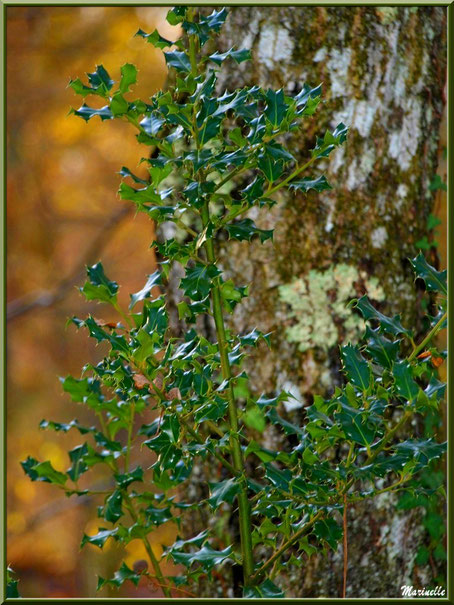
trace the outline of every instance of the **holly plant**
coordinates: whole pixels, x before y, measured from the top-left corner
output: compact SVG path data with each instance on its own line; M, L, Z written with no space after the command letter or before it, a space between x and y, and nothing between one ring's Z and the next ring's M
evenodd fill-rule
M112 578L99 578L98 588L140 582L144 575L170 597L186 596L202 577L211 580L214 595L220 577L234 567L241 572L239 586L244 597L282 597L288 567L302 566L309 557L346 545L346 517L349 504L400 490L431 491L416 479L446 448L432 438L401 438L403 427L411 434L413 421L439 406L445 389L433 366L445 355L438 352L432 340L446 324L446 273L434 270L420 253L411 263L415 274L436 297L437 315L427 318L427 334L418 345L398 316L388 317L376 310L365 296L351 303L368 324L362 343L341 346L344 383L328 400L316 395L299 426L286 419L282 404L292 398L285 392L238 396L238 385L248 380L240 365L245 356L262 342L272 347L272 336L251 325L249 332L239 334L227 328L226 319L248 294L248 287L226 279L217 255L218 240L258 241L272 246L273 231L259 228L251 217L251 208L265 213L277 203L276 193L289 189L299 204L311 189L317 193L331 188L324 174L308 173L346 141L347 129L344 123L316 138L306 161L299 164L284 142L312 119L321 100L321 87L305 85L293 96L257 85L220 93L216 85L220 69L249 60L250 50L233 48L222 53L206 51L228 16L225 7L206 16L187 6L177 6L166 15L169 24L182 26L183 38L171 42L156 32L136 32L145 42L164 50L165 62L174 75L169 86L146 101L132 98L138 70L133 64L122 65L118 85L100 64L86 82L76 79L69 84L85 102L71 113L88 122L97 116L103 121L125 120L135 128L138 143L144 146L145 180L123 166L119 196L158 224L165 224L168 238L152 242L160 262L140 291L131 294L128 309L119 305L119 285L107 276L101 262L87 268L87 280L80 290L87 300L112 306L119 320L111 323L92 316L70 320L97 342L106 344L109 352L96 364L85 364L81 376L61 379L64 392L93 413L95 425L42 421L41 428L64 432L78 430L83 442L69 452L70 467L65 473L55 469L50 462L27 458L21 465L31 480L50 483L69 495L99 498L99 532L81 539L102 549L109 539L124 544L141 539L150 560L129 568L124 561ZM230 517L238 530L220 536L212 522L198 535L184 535L182 519L195 510L206 509L205 518ZM260 445L249 426L251 414L289 437L285 451L273 451ZM189 499L192 470L197 459L219 469L217 481L208 483L205 500ZM177 264L180 270L178 314L184 329L177 334L169 328L167 286ZM155 529L172 522L180 532L159 558L153 548ZM86 477L95 465L104 467L111 483L97 491ZM214 323L216 338L208 339L202 330L205 321ZM103 106L96 108L85 103L86 97L101 97ZM164 574L163 563L174 563L178 576ZM141 454L144 465L133 462Z

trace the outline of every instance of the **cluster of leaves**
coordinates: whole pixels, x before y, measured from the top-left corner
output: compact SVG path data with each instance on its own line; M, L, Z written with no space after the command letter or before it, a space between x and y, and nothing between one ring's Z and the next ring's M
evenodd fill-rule
M144 574L161 586L166 596L185 594L182 587L228 563L243 566L245 597L276 597L284 595L272 580L289 565L302 565L305 555L336 547L343 535L337 518L345 505L387 491L401 489L445 449L432 439L393 440L405 420L438 406L445 387L437 379L430 361L440 355L426 345L445 323L444 309L432 321L427 341L415 346L411 332L403 327L398 316L390 318L375 310L365 297L353 303L369 324L362 346L345 345L341 351L346 384L328 400L316 396L303 426L294 425L279 414L288 394L249 396L244 407L234 398L237 387L248 378L239 366L248 349L271 339L255 328L243 335L225 329L224 318L248 293L247 288L225 279L216 261L214 242L223 232L230 240L272 240L273 231L261 229L246 215L252 207L269 208L276 202L272 195L283 187L303 193L331 188L324 176L301 177L306 170L345 141L347 128L342 124L317 139L306 163L299 165L278 138L299 128L302 120L313 115L321 99L321 88L306 85L294 96L256 86L216 95L217 70L228 60L239 63L249 58L249 51L236 49L204 56L205 42L218 32L228 13L225 8L197 18L192 7L176 7L168 13L168 22L182 25L188 42L164 40L157 31L137 34L158 48L176 48L164 53L168 67L176 70L175 85L146 101L125 99L136 78L136 67L124 64L118 89L102 65L88 76L88 86L77 79L70 84L79 96L98 95L108 102L99 110L84 104L72 113L88 121L93 117L127 120L138 129L137 140L154 150L145 161L151 178L144 180L123 167L121 174L133 184L121 183L120 198L129 200L156 222L173 223L185 236L152 243L163 260L139 292L131 294L127 312L118 303L118 284L107 277L100 262L87 270L88 279L81 291L87 299L111 305L120 315L120 321L111 323L91 316L71 321L110 350L97 365L86 364L81 378L62 378L63 389L74 401L89 407L97 418L97 426L42 421L42 428L65 432L75 428L87 440L69 452L71 466L65 473L30 457L21 464L31 480L53 483L69 495L105 495L97 514L103 521L96 535L84 535L82 541L102 548L109 538L125 544L134 539L142 539L154 570L130 568L124 563L111 579L99 578L99 588L109 584L118 587L128 580L137 585ZM171 521L179 525L184 511L205 506L212 514L239 509L241 543L222 543L209 528L188 540L180 537L163 554L187 570L183 576L165 578L148 538L157 526ZM184 501L181 486L190 481L195 459L218 461L224 472L210 487L205 501ZM179 263L185 272L179 284L183 296L177 311L188 329L179 337L171 333L163 294L172 264ZM293 448L289 451L270 451L251 438L247 428L254 416L292 436ZM446 295L446 276L433 270L420 254L413 262L416 276L424 280L428 289ZM106 466L113 484L101 493L79 484L94 465ZM213 317L218 340L212 343L195 329L199 317ZM131 462L141 446L149 447L152 464L145 469ZM254 561L254 549L266 546L274 552L266 562ZM156 419L135 430L137 419L154 409ZM405 339L414 345L409 357L401 355ZM249 462L259 469L257 476L246 476ZM385 479L389 487L375 488L376 478ZM423 489L417 482L413 494ZM235 190L227 186L235 178Z

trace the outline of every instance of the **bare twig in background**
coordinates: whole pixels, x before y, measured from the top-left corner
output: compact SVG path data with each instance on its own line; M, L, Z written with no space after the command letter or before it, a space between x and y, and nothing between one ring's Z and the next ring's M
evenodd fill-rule
M108 241L111 234L118 226L124 218L132 212L132 207L126 206L114 214L108 219L87 248L75 264L73 271L57 285L54 290L36 291L12 301L7 306L7 321L11 320L21 316L37 308L50 307L64 298L70 290L84 275L84 267L94 262Z

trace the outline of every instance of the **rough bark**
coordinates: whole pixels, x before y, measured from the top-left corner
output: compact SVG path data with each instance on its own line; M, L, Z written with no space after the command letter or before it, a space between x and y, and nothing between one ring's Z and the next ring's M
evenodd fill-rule
M401 313L404 322L419 331L421 313L408 259L416 254L415 244L427 231L427 218L434 204L429 182L436 171L446 66L446 9L441 7L234 7L217 45L222 52L233 45L252 48L253 62L229 68L219 90L254 84L294 92L307 82L313 85L323 82L325 104L304 131L286 141L292 153L301 160L307 157L316 135L335 127L341 120L351 128L347 142L323 167L333 189L316 195L282 194L274 210L258 213L254 218L260 228L275 229L274 244L220 243L220 263L227 276L242 284L251 283L250 297L236 309L232 322L239 332L258 326L263 332L273 331L273 350L259 349L245 364L254 391L272 393L279 389L290 390L300 402L300 408L287 413L302 420L302 408L311 402L312 394L330 391L339 380L337 344L361 334L351 315L339 313L339 301L367 291L385 313ZM424 535L416 514L396 514L393 498L383 498L368 507L356 507L349 512L350 570L347 597L400 597L402 584L427 585L434 576L430 568L414 568L414 557ZM338 597L342 574L342 550L325 558L317 556L285 579L288 597ZM293 299L285 287L296 279L300 281ZM265 433L264 441L276 441L276 434ZM200 587L200 595L211 596L209 587ZM200 531L195 519L190 533ZM320 164L312 173L321 174Z

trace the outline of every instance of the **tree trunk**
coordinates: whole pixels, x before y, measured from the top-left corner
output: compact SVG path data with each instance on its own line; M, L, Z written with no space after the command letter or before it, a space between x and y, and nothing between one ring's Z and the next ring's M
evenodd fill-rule
M311 403L313 394L331 392L339 379L338 343L361 338L361 323L346 305L350 298L367 293L386 314L401 313L404 324L419 332L421 312L410 266L406 259L417 255L416 243L428 233L427 220L433 206L433 194L428 185L436 171L446 66L446 9L441 7L234 7L218 42L221 52L234 45L252 48L253 61L225 68L219 91L253 84L295 92L306 82L314 86L323 81L324 103L306 129L286 141L291 152L302 162L318 135L342 122L351 128L346 142L322 167L319 163L311 172L318 176L324 170L333 190L308 195L279 193L279 203L270 211L260 211L253 217L260 228L275 229L274 243L229 242L225 247L219 242L222 269L240 285L251 283L250 297L237 307L231 322L239 333L257 327L264 332L273 331L273 349L259 348L245 364L253 390L270 394L282 388L297 397L294 409L286 412L302 422L304 405ZM433 569L414 566L414 556L424 537L417 512L396 513L394 499L383 496L373 504L349 509L349 578L347 597L400 597L402 584L426 585L434 578ZM338 597L342 575L342 550L327 557L315 557L285 578L287 597ZM272 431L264 434L265 445L280 439ZM207 586L200 588L200 595L215 596ZM195 519L190 533L201 531Z

